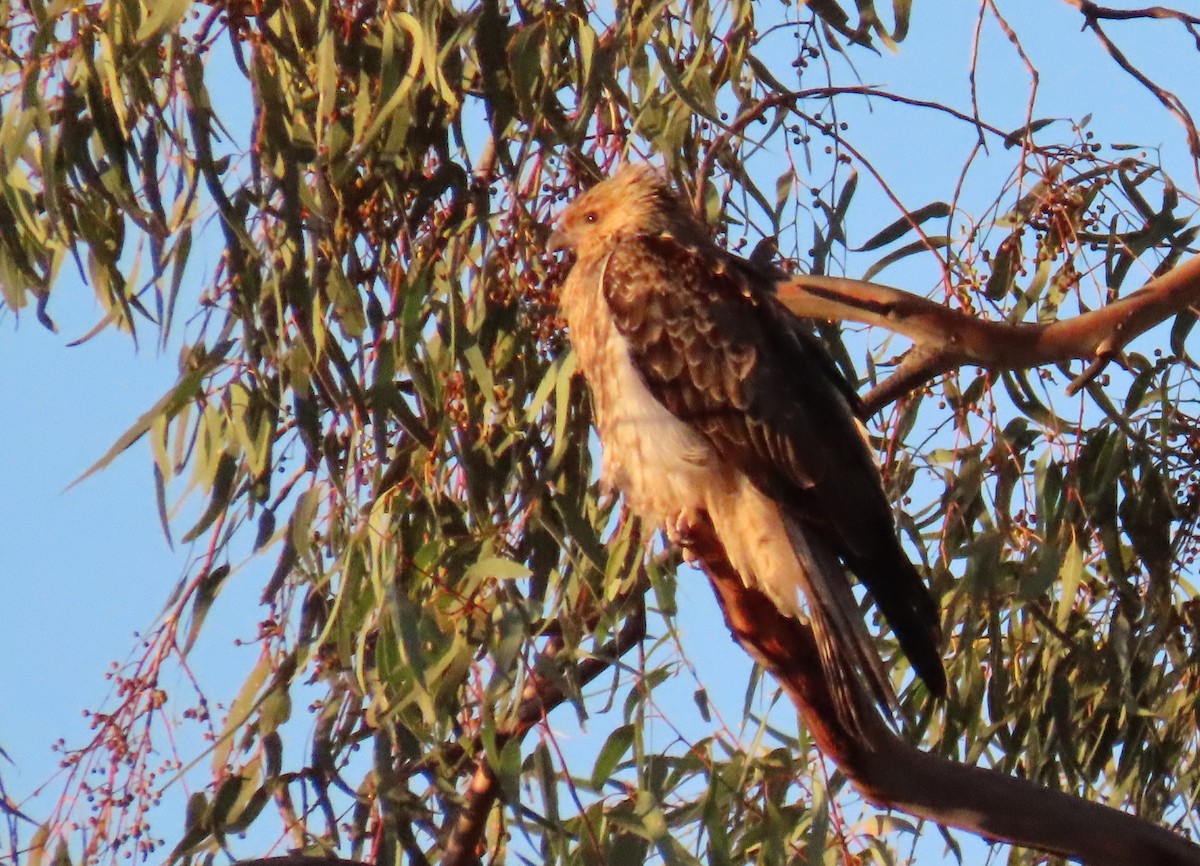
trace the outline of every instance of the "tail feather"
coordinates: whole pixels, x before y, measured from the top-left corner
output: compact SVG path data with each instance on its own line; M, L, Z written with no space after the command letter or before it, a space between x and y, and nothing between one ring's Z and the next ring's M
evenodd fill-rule
M784 517L788 538L797 557L799 587L807 598L810 617L821 658L834 697L844 718L857 726L859 708L854 696L865 685L870 695L889 718L897 702L894 691L878 656L840 561L826 545L811 539L800 522Z
M705 491L705 508L732 564L748 585L760 588L783 614L810 621L820 654L822 666L840 713L847 724L858 728L863 696L875 701L889 717L897 701L836 547L813 524L789 513L748 481L728 487L714 485ZM893 578L889 571L857 569L898 637L914 667L936 694L944 694L945 684L938 648L936 607L915 570L892 537L898 560L907 568ZM880 549L879 561L890 561L889 550ZM866 577L885 575L885 579L867 582Z
M887 558L886 565L850 563L850 567L867 587L912 666L934 696L942 697L946 694L947 684L940 650L941 642L940 614L936 604L920 576L897 542Z

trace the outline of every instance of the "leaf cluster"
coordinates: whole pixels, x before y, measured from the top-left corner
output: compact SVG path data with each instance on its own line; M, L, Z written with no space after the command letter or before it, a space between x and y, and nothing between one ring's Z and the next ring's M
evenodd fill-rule
M951 304L1039 322L1101 302L1084 285L1122 292L1142 267L1167 268L1192 248L1197 229L1172 182L1142 154L1103 160L1078 126L1061 142L1044 123L993 140L1014 162L1010 182L974 218L948 194L880 221L860 188L860 171L889 196L837 117L846 53L896 45L907 35L910 3L894 2L887 27L872 2L765 11L748 2L628 2L602 13L581 2L148 2L24 2L0 9L0 286L7 309L33 308L48 326L62 267L84 272L106 312L99 325L181 348L178 383L131 426L94 470L145 438L151 446L164 531L203 550L150 641L162 656L186 657L221 590L265 560L257 661L221 719L209 719L211 785L193 794L169 861L207 857L277 813L291 848L425 865L456 849L459 819L481 811L468 853L490 861L816 863L841 855L888 863L899 826L853 828L839 815L849 795L810 764L808 744L771 732L780 747L744 746L725 734L657 746L646 734L661 719L656 700L679 670L670 642L675 606L670 562L646 554L641 533L598 487L588 402L554 313L562 266L542 255L549 221L563 199L629 152L657 153L737 247L760 235L794 239L783 255L814 274L858 264L868 276L932 258ZM1062 408L1061 371L963 371L894 408L880 440L904 531L929 570L945 610L955 697L942 711L905 692L907 732L940 751L1130 805L1157 820L1185 811L1197 779L1196 604L1187 578L1197 551L1196 379L1186 344L1193 319L1182 315L1161 347L1129 354L1127 371ZM547 714L564 702L583 720L621 704L622 716L586 772L560 750ZM102 791L80 857L88 862L154 851L115 829L125 790L119 781ZM843 369L875 377L887 355L822 326ZM781 142L789 163L768 193L758 183L762 141ZM66 816L48 823L36 851L72 856ZM798 87L785 86L771 46L789 38ZM145 772L145 763L111 753L114 780ZM202 500L186 527L171 518L186 495Z

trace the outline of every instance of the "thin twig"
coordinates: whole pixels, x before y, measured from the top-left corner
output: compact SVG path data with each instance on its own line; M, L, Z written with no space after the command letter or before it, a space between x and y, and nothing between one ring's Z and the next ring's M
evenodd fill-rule
M834 97L855 95L873 97L903 105L933 110L969 124L982 132L986 132L1003 139L1009 136L1007 132L963 112L941 103L901 95L870 86L826 86L797 91L779 92L766 96L742 112L713 142L706 150L698 165L696 186L692 204L699 213L703 211L704 187L712 172L714 164L720 152L734 137L738 136L752 123L773 109L786 106L793 106L804 99L826 99Z
M1120 17L1115 15L1100 16L1100 12L1118 12L1099 8L1086 0L1066 0L1069 4L1078 8L1085 18L1085 27L1093 31L1107 52L1122 69L1146 88L1184 127L1196 177L1200 182L1200 134L1190 113L1182 101L1176 94L1161 87L1134 65L1107 35L1099 23L1102 17ZM1155 15L1132 16L1133 17L1167 17Z

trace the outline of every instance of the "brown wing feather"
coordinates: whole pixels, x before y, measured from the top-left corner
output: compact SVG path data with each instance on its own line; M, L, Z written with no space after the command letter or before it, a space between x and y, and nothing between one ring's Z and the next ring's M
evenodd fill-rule
M943 694L946 686L939 651L940 635L938 609L896 537L894 522L874 460L856 428L847 386L815 340L804 335L797 320L777 302L768 283L756 277L753 267L730 257L689 247L665 235L628 238L615 246L604 268L603 290L616 325L628 343L634 363L652 393L671 413L699 429L723 457L739 468L759 488L820 534L867 586L918 673L934 693Z

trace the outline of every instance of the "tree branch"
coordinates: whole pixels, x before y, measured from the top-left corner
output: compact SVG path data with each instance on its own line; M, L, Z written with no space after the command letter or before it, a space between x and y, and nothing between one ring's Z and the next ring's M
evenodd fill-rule
M491 809L501 794L500 780L484 754L476 760L475 769L458 812L446 822L451 827L440 861L441 866L473 866L481 862L478 850ZM523 690L522 699L511 722L498 728L496 739L497 749L513 739L521 739L550 712L568 698L566 691L546 676L535 672ZM574 678L580 687L587 685L611 667L620 657L641 643L646 634L645 603L640 603L636 611L628 616L617 635L600 652L576 665ZM294 854L240 861L238 866L362 866L354 861L306 855ZM545 663L556 655L561 644L556 643L542 654L541 661Z
M477 759L475 770L445 846L440 866L472 866L479 863L478 847L483 836L488 814L501 793L499 780L484 753ZM513 722L499 729L495 740L498 749L514 738L520 739L552 710L567 699L567 692L544 676L534 673L525 688ZM646 620L644 603L627 619L614 639L596 655L579 663L575 670L575 677L580 687L586 685L612 666L618 659L644 639L646 632Z
M863 415L872 414L897 397L958 366L971 365L996 369L1019 369L1079 359L1091 362L1089 368L1071 383L1068 392L1075 393L1092 379L1129 341L1173 315L1187 311L1200 300L1200 257L1195 257L1157 277L1133 293L1100 309L1046 324L1000 322L981 319L905 291L873 283L837 277L806 275L792 277L778 285L778 297L791 312L803 318L847 320L883 327L915 342L895 373L864 398Z
M982 140L984 131L1000 138L1008 138L1008 133L973 116L936 101L909 97L868 85L850 86L827 86L795 91L782 91L769 94L747 108L724 129L705 150L698 166L692 205L696 213L704 213L705 185L723 148L732 140L741 136L748 126L775 108L787 107L794 111L801 101L813 99L831 99L837 96L865 96L912 107L933 110L969 124L977 130Z
M1001 841L1080 860L1091 866L1127 866L1132 863L1152 863L1158 866L1197 866L1200 862L1200 848L1159 826L1105 806L981 768L964 765L920 751L899 738L884 721L864 691L857 692L857 722L865 732L864 739L855 739L854 727L843 722L824 676L811 628L782 614L763 593L745 586L729 562L710 522L705 517L689 526L689 547L701 560L735 639L779 681L794 703L821 752L834 761L866 799L882 808L892 808Z
M1117 10L1100 7L1089 0L1066 0L1069 4L1079 9L1085 20L1084 27L1093 30L1105 51L1110 55L1120 68L1146 88L1184 127L1198 180L1200 180L1200 134L1189 111L1178 95L1159 86L1129 60L1104 31L1099 22L1101 18L1174 18L1181 21L1190 28L1196 25L1193 16L1187 16L1160 7L1138 10L1127 10L1125 15L1117 14Z
M254 858L236 861L235 866L363 866L363 862L333 857L325 857L314 855L291 854L285 855L261 858Z
M1158 19L1177 20L1186 24L1200 25L1200 17L1165 7L1159 6L1148 7L1139 9L1118 9L1100 6L1090 0L1067 0L1068 4L1076 7L1089 19L1129 20L1138 19Z
M499 780L484 755L477 763L475 772L463 798L463 803L453 823L453 829L444 849L443 864L480 864L478 847L482 838L488 814L499 795Z

